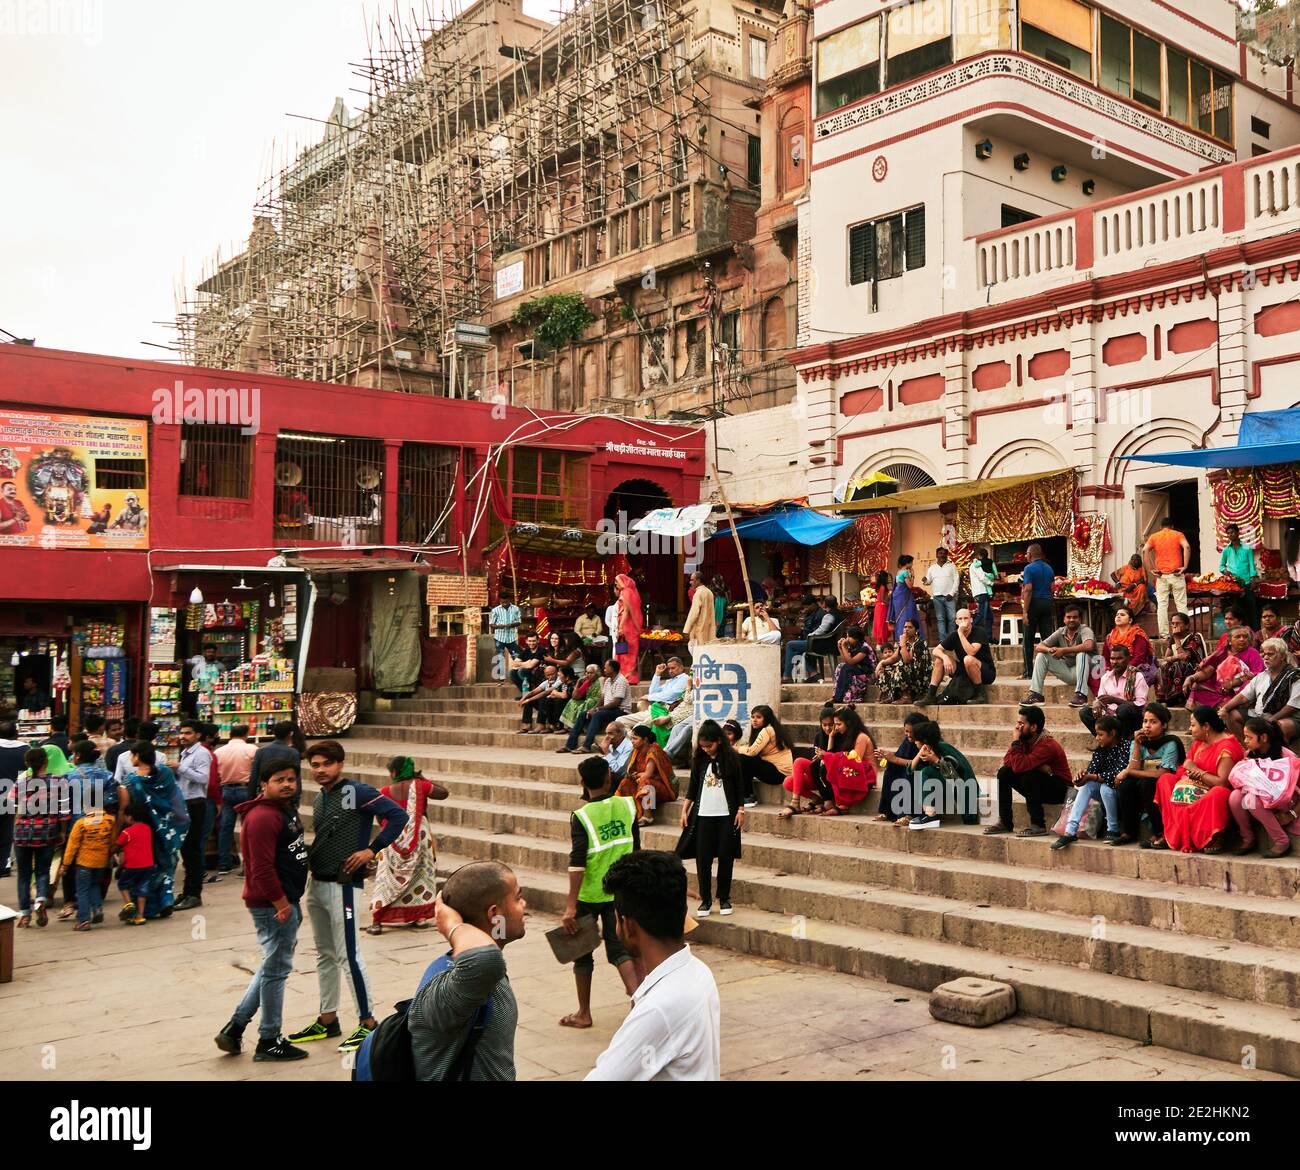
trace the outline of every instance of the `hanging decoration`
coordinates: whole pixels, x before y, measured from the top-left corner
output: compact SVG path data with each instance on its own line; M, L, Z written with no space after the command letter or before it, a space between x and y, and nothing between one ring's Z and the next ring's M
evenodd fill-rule
M825 550L825 569L829 572L851 572L863 577L869 577L882 570L888 570L893 537L892 512L882 511L857 516L852 527L844 529L823 546Z
M827 564L829 544L822 544L808 549L808 557L807 580L810 584L829 585L831 581L830 572Z
M1074 528L1068 543L1068 562L1067 575L1074 580L1088 580L1100 578L1104 557L1113 550L1108 519L1098 512L1087 512L1076 515Z
M1257 477L1250 471L1230 473L1213 484L1216 533L1216 546L1222 549L1228 542L1226 528L1230 523L1240 526L1242 543L1255 548L1262 542L1263 498Z
M1053 476L1021 485L960 500L957 506L957 535L962 542L1000 544L1065 535L1070 533L1076 487L1076 472L1069 470Z

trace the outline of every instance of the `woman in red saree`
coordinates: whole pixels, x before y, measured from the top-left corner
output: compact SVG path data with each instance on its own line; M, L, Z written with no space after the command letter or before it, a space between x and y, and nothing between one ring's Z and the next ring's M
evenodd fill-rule
M1188 697L1187 707L1211 706L1217 709L1237 694L1246 683L1265 669L1263 659L1253 644L1253 632L1249 626L1238 625L1231 628L1225 637L1228 641L1201 662L1196 670L1187 677L1185 687Z
M1222 836L1230 822L1230 797L1233 791L1229 778L1232 768L1245 757L1244 749L1234 736L1227 733L1225 724L1212 707L1200 706L1191 715L1192 745L1187 760L1176 772L1164 775L1157 783L1156 798L1161 808L1164 836L1151 841L1151 848L1168 848L1186 852L1220 853L1223 849Z
M638 725L632 732L633 751L628 763L625 777L619 785L616 795L634 798L640 811L638 825L646 827L654 823L655 812L658 807L677 799L673 765L656 738L653 728L647 725Z
M387 764L392 783L380 789L381 793L405 808L408 820L397 840L379 854L378 866L371 898L372 924L366 932L379 935L384 924L405 923L424 928L434 918L436 895L436 853L433 833L427 817L427 801L446 799L449 793L446 788L423 777L410 757L396 757Z
M633 579L625 574L619 574L616 578L618 609L618 629L614 635L615 647L622 643L626 647L623 653L615 653L623 675L631 686L640 682L637 667L640 637L643 624L643 613L639 592Z
M789 807L793 815L805 811L826 816L842 815L864 799L876 781L875 748L872 738L854 707L842 707L835 712L833 733L829 750L815 749L815 760L824 765L822 770L813 770L811 760L796 759L792 774L783 784L796 798ZM812 803L806 811L799 807L799 798L808 797Z

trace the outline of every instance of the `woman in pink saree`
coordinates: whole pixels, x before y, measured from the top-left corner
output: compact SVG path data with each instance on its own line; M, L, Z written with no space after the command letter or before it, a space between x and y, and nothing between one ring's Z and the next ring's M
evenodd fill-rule
M633 579L624 573L616 577L618 608L618 629L615 635L615 647L620 643L626 644L624 652L616 654L622 674L631 686L640 682L637 667L640 637L643 624L643 613L639 592Z

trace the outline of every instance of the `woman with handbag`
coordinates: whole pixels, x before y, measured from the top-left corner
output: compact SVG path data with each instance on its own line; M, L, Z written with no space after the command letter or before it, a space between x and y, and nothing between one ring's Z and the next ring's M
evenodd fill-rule
M717 891L720 912L724 917L732 913L730 898L734 862L741 856L741 834L744 824L743 779L739 760L716 720L706 720L699 727L689 786L681 820L684 831L677 847L678 857L696 860L700 903L695 917L708 917L712 911L712 874L714 858L718 861Z
M623 676L631 687L639 683L638 663L639 645L643 624L642 604L638 589L633 579L624 573L616 576L617 600L617 628L611 631L614 642L613 652L618 661Z
M1239 856L1254 852L1259 827L1269 839L1270 847L1261 854L1266 858L1278 858L1290 853L1292 846L1291 836L1300 836L1300 820L1296 819L1300 797L1297 782L1300 777L1300 761L1285 745L1281 729L1277 722L1261 717L1247 720L1243 732L1247 756L1228 774L1232 790L1229 799L1229 809L1242 837L1242 845L1235 851Z
M1222 852L1222 835L1230 823L1229 799L1233 790L1228 780L1232 769L1246 754L1240 743L1227 731L1223 720L1212 707L1199 706L1192 712L1191 725L1193 743L1186 762L1176 773L1163 776L1157 785L1157 799L1160 805L1164 832L1163 840L1171 850L1217 854ZM1162 848L1157 840L1152 842L1153 848Z

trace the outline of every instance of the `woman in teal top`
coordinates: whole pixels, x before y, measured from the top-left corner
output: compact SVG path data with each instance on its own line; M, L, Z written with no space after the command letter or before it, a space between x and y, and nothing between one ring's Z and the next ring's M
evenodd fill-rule
M714 599L715 626L719 637L724 636L724 626L727 612L728 600L726 585L721 575L715 575L710 586Z

